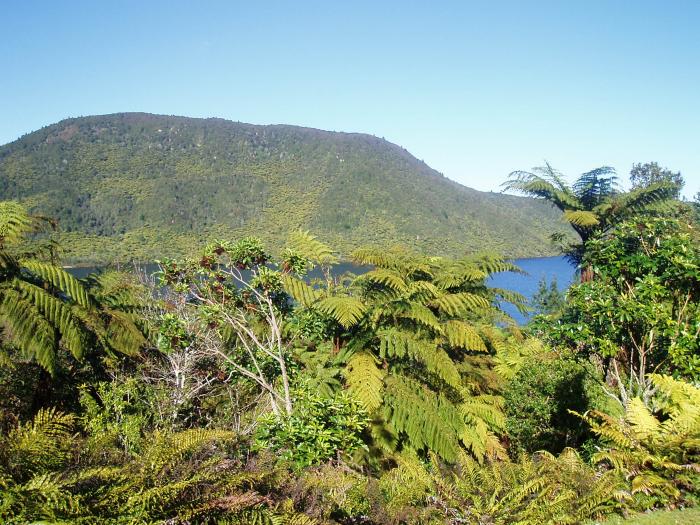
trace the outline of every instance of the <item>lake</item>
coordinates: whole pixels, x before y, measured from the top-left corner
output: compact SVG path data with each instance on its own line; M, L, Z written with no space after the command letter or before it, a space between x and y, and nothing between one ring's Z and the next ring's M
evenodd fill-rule
M491 286L506 289L522 294L529 301L537 291L539 282L543 278L549 283L555 278L560 290L566 290L573 281L575 274L575 268L562 257L542 257L534 258L517 259L512 261L527 274L521 274L509 272L504 272L493 275L487 283ZM347 263L336 265L336 271L340 274L349 271L358 274L367 271L370 267L360 267ZM77 267L66 269L77 278L83 278L99 269L95 267ZM527 322L527 317L522 315L513 306L505 305L504 310L520 324ZM143 267L149 273L156 271L158 267L152 263ZM311 277L321 277L320 270L316 269L309 273Z
M512 261L527 274L520 274L509 272L504 272L493 275L487 283L491 286L510 290L522 294L529 302L537 291L539 282L543 277L549 285L552 280L556 280L559 290L567 290L574 280L576 269L563 257L547 257L519 259ZM503 309L509 314L521 325L529 320L510 305L506 305Z

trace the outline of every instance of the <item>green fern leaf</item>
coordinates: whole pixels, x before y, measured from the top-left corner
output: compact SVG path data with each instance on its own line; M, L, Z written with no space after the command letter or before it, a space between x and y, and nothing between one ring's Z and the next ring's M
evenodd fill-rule
M318 310L332 317L345 328L348 328L359 321L366 311L366 307L364 303L357 298L346 296L332 296L320 300L315 305Z
M383 382L384 373L378 366L378 360L368 352L358 352L353 355L348 362L344 373L349 390L365 407L369 413L378 409L382 402Z

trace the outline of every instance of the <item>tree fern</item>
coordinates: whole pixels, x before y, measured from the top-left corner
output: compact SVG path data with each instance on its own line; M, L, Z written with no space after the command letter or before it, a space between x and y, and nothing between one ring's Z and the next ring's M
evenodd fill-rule
M391 376L386 379L385 408L385 416L388 422L399 432L405 433L412 446L417 450L427 448L434 451L447 461L452 461L456 458L458 438L465 424L455 406L444 397L426 389L416 381L404 376Z
M0 322L11 328L3 334L13 344L22 350L26 358L34 360L52 374L56 374L57 353L64 348L76 359L81 359L87 351L95 348L119 353L134 354L147 344L144 334L147 328L134 301L126 301L125 287L118 288L114 279L111 284L96 278L82 282L51 261L24 256L19 257L7 250L7 243L11 240L13 246L23 245L31 218L14 203L0 205L0 229L7 232L4 244L0 241Z
M503 454L494 432L499 430L498 417L493 413L500 410L500 404L488 402L486 398L473 398L472 386L481 380L466 376L471 369L466 365L473 353L486 353L489 349L479 328L469 319L498 311L494 305L497 295L485 285L485 278L493 271L514 270L514 266L500 258L488 255L468 257L456 261L418 256L400 249L383 250L363 249L352 254L357 263L371 265L375 268L344 285L311 291L290 280L286 287L301 307L318 311L336 321L335 341L346 361L345 381L349 388L370 411L376 410L376 421L384 421L386 430L376 433L394 436L388 441L408 446L422 453L434 451L444 458L454 459L457 450L464 445L482 460L486 456ZM450 392L450 397L438 393L445 389Z
M535 168L532 172L518 171L511 173L508 181L503 184L504 189L518 192L548 201L562 211L563 217L572 227L582 242L565 247L566 252L576 263L580 263L585 245L596 232L605 231L633 215L651 210L655 206L672 201L677 191L677 186L671 183L661 183L624 192L618 190L614 168L602 167L583 174L570 186L565 183L562 175L548 164L543 167Z

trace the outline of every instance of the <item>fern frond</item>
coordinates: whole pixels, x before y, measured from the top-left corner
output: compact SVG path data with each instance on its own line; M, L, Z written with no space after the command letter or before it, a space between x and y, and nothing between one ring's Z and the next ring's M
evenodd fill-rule
M447 353L439 348L432 342L416 338L412 334L395 329L390 329L378 332L380 343L380 356L385 357L408 357L413 360L424 365L426 369L439 377L449 385L459 389L462 385L459 371Z
M383 381L384 373L378 366L378 361L374 356L367 352L357 352L349 360L344 374L349 390L365 407L369 413L378 409L382 402L384 385Z
M411 298L411 300L423 302L427 302L444 293L436 285L429 281L421 280L414 281L410 281L407 286L406 295Z
M390 269L396 267L396 261L395 257L385 251L380 250L373 248L363 248L355 250L352 254L352 258L355 263L361 265L368 265L375 266L379 268L386 268Z
M88 308L92 305L88 294L82 283L65 270L52 264L34 260L26 260L20 262L24 268L40 278L41 280L49 283L55 287L61 292L69 296L82 307Z
M382 268L376 268L358 277L357 281L362 282L366 281L386 286L398 292L405 292L407 289L407 285L400 273L395 270Z
M659 431L660 425L658 419L651 414L649 410L639 398L632 398L626 406L625 415L625 419L631 426L638 439L645 440L654 435Z
M317 239L318 238L307 231L300 230L290 234L287 244L288 248L300 254L313 262L323 266L330 266L338 263L338 259L330 247Z
M426 389L417 382L405 376L388 376L386 380L385 407L387 419L397 431L405 434L411 446L417 450L426 448L433 451L446 461L452 462L456 459L458 448L457 436L463 432L464 424L458 411L448 400Z
M176 464L184 458L207 446L212 446L220 442L231 442L237 439L236 433L224 430L204 429L191 429L172 434L164 433L155 433L153 442L144 454L145 463L155 475L168 467Z
M505 415L502 409L502 398L493 398L489 396L472 396L465 399L460 405L460 410L467 421L475 422L480 419L488 426L489 430L498 431L505 429L506 421Z
M481 295L465 292L445 294L431 301L430 305L436 308L440 311L448 315L457 316L478 308L488 308L491 304L486 298Z
M32 230L32 219L24 206L14 201L0 201L0 246L15 243L23 239L26 234Z
M118 310L106 309L102 311L108 316L107 326L107 337L106 344L114 350L124 355L132 356L137 355L140 350L146 346L148 342L133 315Z
M442 326L437 316L427 307L419 303L411 302L406 307L402 308L397 313L398 316L403 318L410 319L424 326L433 330L438 333L442 333Z
M5 444L8 450L10 461L14 463L14 470L18 472L18 477L23 478L29 475L37 475L61 466L68 457L71 444L72 431L76 418L71 414L66 414L53 408L40 409L31 421L20 425L9 432Z
M85 328L80 324L79 320L71 306L58 299L41 288L28 282L15 279L13 285L56 330L60 332L60 341L71 353L77 360L82 358L87 345L87 334Z
M348 328L359 321L364 314L367 308L363 302L356 298L348 296L331 296L320 300L314 305L318 310L330 316L344 327Z
M488 350L484 342L478 332L469 324L463 321L455 320L450 320L443 323L443 331L450 346L467 350L482 352L487 352Z
M563 213L564 220L577 226L587 228L596 226L600 224L600 220L594 212L582 210L565 210Z
M54 328L49 321L36 310L35 305L20 292L12 289L4 289L0 303L0 318L9 328L12 338L12 343L20 349L27 358L35 360L50 373L54 375L56 368L56 341Z
M678 187L670 182L660 182L646 187L641 187L621 195L614 199L607 207L606 211L608 225L618 222L648 209L651 205L671 201L675 198Z
M289 274L282 274L281 278L284 289L294 300L304 306L309 306L316 301L319 296L318 292L302 280Z

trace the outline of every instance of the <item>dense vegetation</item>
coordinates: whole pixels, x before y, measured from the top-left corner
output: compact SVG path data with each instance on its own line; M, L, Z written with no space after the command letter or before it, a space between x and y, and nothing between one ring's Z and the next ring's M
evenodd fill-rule
M16 201L0 204L0 523L327 524L577 524L652 510L694 508L700 494L700 390L698 383L700 320L700 240L695 207L662 197L635 203L639 191L656 191L657 180L629 195L615 190L605 197L630 207L585 237L576 249L586 274L564 296L544 282L534 301L538 314L526 327L517 327L500 309L504 301L525 309L522 296L486 286L490 273L519 270L498 255L425 256L404 248L359 248L352 253L354 263L370 268L363 275L338 274L338 253L306 231L293 231L275 257L257 237L211 241L192 258L161 258L155 277L107 271L79 281L62 270L49 220L31 215Z
M158 257L192 255L211 238L239 238L251 235L261 236L274 253L281 248L290 232L307 228L345 255L362 246L406 245L420 252L459 255L484 249L516 257L554 254L547 237L551 231L569 231L549 206L531 199L475 191L448 180L398 146L370 135L339 133L289 126L257 126L215 119L197 119L139 114L117 114L64 120L0 147L0 199L23 201L32 211L59 219L65 261L102 262L134 259L151 261Z

